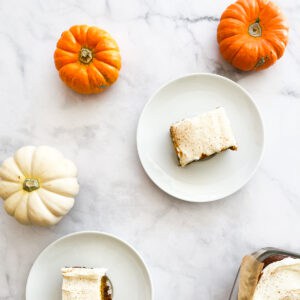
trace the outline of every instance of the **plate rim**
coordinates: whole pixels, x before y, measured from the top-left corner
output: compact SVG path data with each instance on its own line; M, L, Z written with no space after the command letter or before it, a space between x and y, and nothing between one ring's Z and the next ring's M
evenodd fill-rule
M264 154L265 146L265 137L264 122L260 111L256 103L249 92L243 87L234 81L224 76L218 74L205 72L196 72L183 75L170 80L159 87L151 95L147 102L145 104L142 110L138 119L138 123L136 131L136 143L137 151L139 158L141 164L145 172L150 179L158 188L166 193L171 196L179 200L194 203L206 203L220 200L230 196L237 192L249 182L258 169L261 163ZM139 137L141 130L141 121L149 105L153 100L164 88L177 81L188 78L189 77L209 77L226 81L235 87L239 89L248 96L256 112L261 126L262 144L259 157L253 170L249 174L246 178L238 187L227 193L214 197L209 198L208 200L196 199L194 197L176 195L176 193L169 191L162 186L158 181L151 177L149 173L141 156L140 141Z
M31 276L33 268L37 260L44 254L47 249L54 246L64 239L75 236L89 234L93 234L108 237L120 242L129 248L138 258L141 262L144 267L147 276L149 281L150 293L150 299L152 300L153 298L154 291L153 284L150 271L142 256L139 253L132 245L120 238L113 234L101 231L93 230L82 230L84 231L79 231L70 233L63 236L55 240L42 249L31 265L27 278L26 282L25 293L25 299L27 300L28 298L28 286L29 280Z

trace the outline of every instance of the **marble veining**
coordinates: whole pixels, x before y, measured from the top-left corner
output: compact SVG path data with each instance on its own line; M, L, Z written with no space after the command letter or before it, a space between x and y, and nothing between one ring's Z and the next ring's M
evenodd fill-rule
M238 266L243 255L266 246L272 246L300 252L299 238L300 234L300 187L299 183L300 151L299 131L300 125L299 77L300 71L300 6L298 0L276 0L287 16L290 26L290 39L284 57L266 71L245 73L235 70L222 59L218 51L216 33L219 17L231 0L182 0L130 0L82 1L0 0L0 39L1 49L0 62L1 96L0 123L0 160L5 159L21 146L46 144L56 147L77 164L81 189L74 208L60 224L49 229L22 226L6 214L1 203L0 216L0 300L25 300L25 285L30 266L40 251L51 242L68 233L81 230L100 230L115 234L128 241L142 254L150 268L155 288L154 298L159 300L184 299L227 300ZM172 79L191 72L210 72L223 75L239 83L252 94L264 117L266 140L265 154L260 168L251 181L241 190L228 198L214 203L192 204L177 200L160 191L145 174L138 160L135 140L137 121L143 107L151 95L159 86ZM53 63L55 44L62 31L74 24L93 24L108 30L119 43L124 64L118 82L101 95L85 97L71 92L59 79Z

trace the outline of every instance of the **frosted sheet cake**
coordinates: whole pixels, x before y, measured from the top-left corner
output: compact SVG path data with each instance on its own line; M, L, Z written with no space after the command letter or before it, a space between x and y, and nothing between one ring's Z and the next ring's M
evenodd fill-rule
M112 300L111 290L110 289L108 277L106 275L107 270L103 268L95 268L73 267L66 267L61 270L63 278L62 291L62 300Z
M174 124L170 128L170 132L173 144L179 160L179 164L183 167L192 162L203 159L214 154L228 149L237 150L237 144L229 120L223 107L219 107L203 114L200 114L194 117L185 119Z

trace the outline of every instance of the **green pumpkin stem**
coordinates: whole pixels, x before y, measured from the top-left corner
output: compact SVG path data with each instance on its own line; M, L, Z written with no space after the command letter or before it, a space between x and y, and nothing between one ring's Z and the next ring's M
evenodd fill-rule
M262 28L260 24L259 23L260 21L258 17L255 22L249 25L248 30L249 35L253 37L261 37L262 35Z
M23 189L28 192L31 192L38 189L39 187L40 189L40 185L38 180L37 179L27 178L26 178L23 183Z

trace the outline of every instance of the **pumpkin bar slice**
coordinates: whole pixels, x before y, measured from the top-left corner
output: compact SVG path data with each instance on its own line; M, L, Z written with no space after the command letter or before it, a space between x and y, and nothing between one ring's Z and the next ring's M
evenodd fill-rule
M111 300L112 298L110 287L110 282L106 274L107 269L100 268L66 267L61 270L63 278L62 291L62 300Z
M229 120L223 107L219 107L211 111L204 113L191 118L188 118L174 124L170 128L170 132L174 147L177 154L180 166L184 167L191 162L203 159L214 154L228 149L237 150L237 144Z

